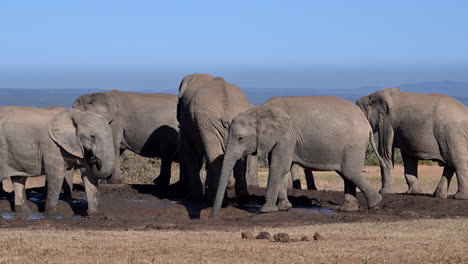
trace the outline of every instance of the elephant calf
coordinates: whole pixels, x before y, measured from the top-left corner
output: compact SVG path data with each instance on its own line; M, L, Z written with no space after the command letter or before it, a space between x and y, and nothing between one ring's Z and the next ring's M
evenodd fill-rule
M115 166L111 177L108 182L111 183L118 183L122 182L121 176L120 157L121 153L126 149L130 150L144 157L156 157L161 158L161 166L160 175L153 182L160 187L165 188L169 185L171 174L171 164L176 158L176 154L178 131L178 122L176 118L176 110L178 97L176 95L159 93L145 94L113 90L105 92L82 95L77 98L73 104L73 108L88 112L96 113L104 116L110 124L114 140L115 152Z
M287 198L286 189L281 187L285 176L290 170L292 163L296 163L304 167L319 170L332 170L341 175L345 183L345 199L340 209L344 211L351 211L358 210L358 205L356 197L356 185L362 191L367 200L368 208L375 208L382 198L375 188L369 184L361 174L369 138L376 152L372 129L364 115L356 105L346 100L330 96L306 96L302 97L274 97L264 104L237 115L233 120L229 130L227 145L215 201L211 214L213 218L220 209L227 183L228 176L236 162L249 154L256 154L260 156L268 155L270 168L266 193L266 203L261 207L260 212L271 212L281 210L286 210L292 207Z
M26 199L25 184L27 177L45 175L48 183L47 190L46 213L51 214L55 213L65 175L71 175L71 170L76 167L81 169L88 202L88 214L95 214L98 209L98 189L97 185L98 179L107 178L112 172L114 161L112 137L112 131L107 121L102 116L73 109L57 108L11 107L2 107L0 111L0 182L6 178L11 177L15 194L15 212L30 212L30 208L24 203Z

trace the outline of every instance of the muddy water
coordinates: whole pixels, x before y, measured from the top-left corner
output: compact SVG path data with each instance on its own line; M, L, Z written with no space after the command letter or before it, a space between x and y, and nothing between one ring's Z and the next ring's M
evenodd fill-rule
M208 204L185 201L183 194L179 194L172 190L164 192L157 192L153 185L100 185L100 214L89 218L86 213L87 204L83 190L81 186L75 186L74 199L68 202L60 201L56 216L46 217L42 212L45 206L44 188L38 188L28 189L29 204L34 213L29 215L12 213L13 194L0 198L0 227L47 228L71 229L75 228L96 229L134 229L138 230L153 229L213 229L222 230L239 229L255 226L269 226L308 225L343 222L374 221L393 221L426 218L455 218L459 217L468 218L468 201L463 201L452 199L440 199L422 195L417 196L400 194L385 195L383 200L378 210L366 210L365 205L365 200L359 193L358 198L361 208L358 212L341 212L336 210L343 199L343 192L323 191L289 190L289 198L294 207L288 211L265 214L258 214L259 209L264 201L264 188L251 188L251 202L241 207L237 206L234 199L230 199L229 206L222 208L216 219L207 219L211 209Z

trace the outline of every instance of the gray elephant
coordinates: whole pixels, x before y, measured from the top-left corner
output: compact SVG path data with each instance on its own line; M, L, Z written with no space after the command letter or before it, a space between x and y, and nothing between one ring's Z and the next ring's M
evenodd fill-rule
M306 96L302 97L280 97L272 98L264 104L240 114L234 118L230 127L227 145L215 201L210 217L214 217L220 209L229 174L236 162L249 154L256 154L260 156L268 155L270 168L266 193L266 201L259 211L264 213L290 209L291 205L288 200L286 190L282 186L285 176L291 168L292 163L297 163L304 167L319 170L333 170L341 175L345 183L345 197L340 209L344 211L351 211L358 210L358 205L356 197L356 185L362 191L367 200L367 208L374 208L381 200L381 196L374 187L369 184L361 174L368 142L370 138L374 151L373 133L371 127L360 109L351 102L333 96Z
M249 109L250 105L247 97L239 87L226 81L220 77L216 78L210 75L197 73L185 77L179 86L179 97L177 111L177 119L180 124L180 151L181 173L187 174L187 182L190 189L190 196L194 199L199 199L203 197L203 191L206 200L211 201L215 195L228 135L228 129L233 118L240 113ZM247 159L243 159L234 166L234 173L237 197L245 199L248 195L246 184ZM206 162L207 175L204 189L199 175L204 158ZM256 173L256 169L249 170ZM253 160L248 162L256 162Z
M26 197L24 185L27 177L45 175L48 183L47 190L46 213L51 214L55 213L61 188L66 175L71 175L71 170L75 167L81 169L88 203L88 213L92 215L98 212L98 179L106 178L112 173L114 162L112 132L108 122L102 116L73 109L65 109L61 110L57 108L49 109L29 107L2 107L0 111L0 128L2 132L0 136L0 180L11 177L15 194L15 212L31 212L25 203Z
M468 199L468 111L464 105L451 97L443 94L429 94L405 92L397 88L388 88L363 97L356 102L367 117L373 129L379 133L379 152L383 159L382 168L382 184L381 193L392 193L394 181L393 164L394 148L400 148L404 164L405 177L409 188L407 193L422 193L417 172L418 160L436 160L444 165L443 176L434 194L438 197L446 198L448 189L452 176L456 172L458 183L458 189L455 195L456 199Z
M177 139L179 127L176 117L177 95L156 93L152 94L145 94L113 90L104 92L83 95L78 97L73 104L73 108L88 112L96 113L105 117L110 124L113 135L115 150L115 167L111 177L108 182L111 183L121 183L120 156L126 148L144 157L157 157L161 158L161 166L160 175L153 182L160 187L166 187L170 184L171 170L171 165L176 157Z

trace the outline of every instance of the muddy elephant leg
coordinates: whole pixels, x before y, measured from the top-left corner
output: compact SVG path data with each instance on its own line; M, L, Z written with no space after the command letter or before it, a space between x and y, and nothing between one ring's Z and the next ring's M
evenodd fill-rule
M274 212L279 210L278 206L276 205L278 198L279 193L283 185L284 178L286 174L290 171L292 162L293 153L293 149L287 146L291 146L293 144L285 143L277 143L277 144L270 153L269 166L269 173L267 186L265 198L265 203L260 209L260 213Z
M456 170L456 175L458 183L458 186L457 191L454 196L455 200L456 199L468 200L468 170L465 166L461 168L457 167ZM464 164L465 164L466 167L466 161Z
M153 183L158 186L156 187L167 189L170 183L172 159L170 158L161 158L161 164L160 173L158 177L153 180Z
M279 193L278 198L278 209L281 211L285 211L290 209L291 207L292 209L292 205L288 199L287 192L287 188L288 188L291 177L287 177L290 175L286 174L283 180L282 186Z
M304 168L304 171L307 185L307 189L310 190L317 190L317 186L316 188L313 172L312 169L306 168Z
M72 200L73 180L74 172L74 168L71 169L66 171L65 176L65 177L62 188L64 193L64 198L67 202L68 201Z
M254 186L258 187L258 157L253 155L248 155L247 160L247 185L250 186Z
M99 202L98 183L98 179L90 175L87 170L83 169L81 171L82 176L82 180L84 184L85 191L88 204L88 208L87 212L89 216L96 215L99 211Z
M453 168L445 164L442 176L438 185L433 195L435 197L446 199L447 197L448 191L452 177L455 172Z
M372 209L376 207L382 199L381 195L362 175L362 169L364 165L364 156L361 156L353 151L348 151L350 152L345 154L344 162L342 166L341 172L338 172L344 180L350 181L345 183L345 194L347 193L351 195L344 198L346 199L352 199L351 196L355 197L355 188L351 183L355 185L360 189L367 200L368 209ZM365 154L365 151L361 152Z
M292 188L295 189L302 189L301 187L301 183L299 171L299 165L295 164L293 164L290 171L292 183Z
M417 169L418 165L418 160L402 153L402 155L404 167L405 178L408 185L408 190L405 192L408 194L421 194L422 192L420 185L420 183L418 177Z
M27 200L25 188L25 184L27 177L19 176L12 176L11 179L13 185L14 193L14 211L18 213L32 213L32 212L31 208L24 202Z
M342 204L339 208L340 211L348 212L352 211L356 211L360 208L359 207L356 196L356 185L351 181L343 177L344 183L344 200Z
M62 188L65 176L65 170L59 172L55 170L51 172L47 172L46 176L47 184L47 193L46 206L45 213L52 216L56 214L56 211L59 200L59 196Z
M184 177L183 181L184 187L190 200L201 200L203 197L203 186L200 173L203 163L203 155L196 153L194 149L190 148L188 145L184 145L180 157L180 175Z

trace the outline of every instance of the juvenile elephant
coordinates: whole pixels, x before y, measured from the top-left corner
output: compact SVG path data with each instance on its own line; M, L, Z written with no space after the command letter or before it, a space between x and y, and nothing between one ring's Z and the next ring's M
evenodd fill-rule
M249 109L250 105L247 97L239 87L226 81L222 78L209 75L196 73L185 77L182 81L179 88L179 97L177 111L177 119L180 125L180 138L179 143L181 155L181 172L185 173L192 198L199 199L203 197L203 189L200 175L203 159L205 159L207 171L205 189L205 199L211 201L215 194L221 169L221 165L226 146L228 131L231 121L236 115ZM242 159L234 168L236 192L239 197L247 197L246 178L246 159Z
M418 160L436 160L444 165L443 176L434 194L438 197L446 198L448 189L452 176L456 172L458 183L458 189L455 195L456 199L468 199L468 110L464 105L451 97L443 94L429 94L405 92L397 88L388 88L363 97L356 102L368 119L373 129L379 133L379 152L383 159L383 165L381 162L382 184L381 193L392 193L394 181L393 165L394 147L400 148L404 164L405 177L409 188L407 193L422 193L417 172Z
M360 109L351 102L336 97L326 96L305 96L303 97L274 97L264 104L240 114L234 118L230 127L228 140L215 201L210 217L214 217L220 209L229 174L236 162L249 154L256 154L260 156L268 155L270 168L266 193L266 201L259 211L264 213L290 209L291 205L288 200L286 190L282 185L285 176L291 168L292 163L296 163L304 167L319 170L333 170L341 175L345 183L345 198L340 210L353 211L359 209L356 197L356 186L360 188L367 200L368 208L374 208L381 200L381 195L362 177L361 172L364 163L366 148L370 138L375 151L371 127Z
M176 157L177 134L179 129L176 117L177 99L177 95L156 93L152 94L145 94L113 90L104 92L83 95L78 97L73 104L73 108L88 112L96 113L105 117L110 124L113 136L115 149L115 166L111 177L108 182L111 183L121 183L120 155L126 148L144 157L156 157L161 158L161 166L160 175L153 182L160 187L166 187L170 184L171 170L171 165Z
M46 213L54 215L60 192L65 175L69 175L74 167L81 169L88 202L88 214L95 214L98 209L98 188L97 183L98 179L107 178L112 172L114 164L112 133L111 129L104 117L96 114L88 113L73 109L64 109L60 111L56 108L51 109L28 107L2 107L0 111L0 163L0 180L11 177L15 194L15 211L22 212L29 212L30 210L24 202L26 198L24 183L28 177L45 175L48 183L47 190Z

